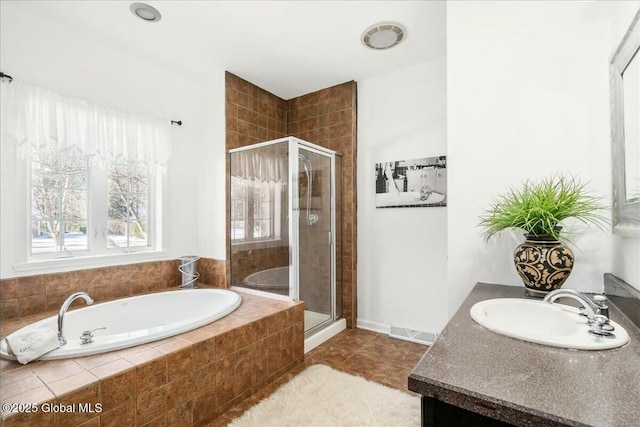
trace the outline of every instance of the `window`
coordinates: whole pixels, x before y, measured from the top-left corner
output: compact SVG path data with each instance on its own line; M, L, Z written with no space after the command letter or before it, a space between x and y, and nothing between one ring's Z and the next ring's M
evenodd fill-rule
M31 254L46 253L56 253L74 251L83 251L88 249L87 228L88 230L89 194L88 188L89 180L89 173L88 162L86 158L71 158L56 154L41 154L32 156L31 169Z
M149 226L153 210L151 203L152 174L147 164L122 161L106 161L104 165L92 164L87 158L60 154L31 154L31 236L30 253L32 258L41 259L103 254L113 252L129 252L153 249Z
M166 256L161 251L163 168L171 157L171 125L169 120L119 110L55 92L43 87L14 81L7 85L1 85L2 99L0 110L3 119L0 149L3 157L2 179L15 180L16 186L3 186L2 220L0 226L4 235L14 235L15 253L8 258L16 271L55 270L72 266L108 265L132 259L144 260ZM9 210L5 201L11 198L16 201ZM17 159L14 165L4 160L10 157ZM56 258L76 258L68 261L57 261ZM128 252L147 252L134 255Z
M108 170L108 211L107 248L121 248L144 247L148 245L148 208L149 204L148 185L148 170L146 166L130 162L110 163Z
M280 221L275 220L280 214L280 201L281 185L267 182L258 182L231 176L231 240L238 242L276 239L280 238Z

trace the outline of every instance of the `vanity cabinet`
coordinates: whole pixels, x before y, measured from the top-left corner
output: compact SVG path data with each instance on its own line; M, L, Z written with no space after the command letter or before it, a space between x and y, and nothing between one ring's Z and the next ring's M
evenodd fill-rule
M424 427L442 427L455 425L457 427L508 427L513 425L511 424L461 408L461 407L446 403L433 397L421 396L421 425ZM477 402L476 405L481 405L483 408L492 410L496 408Z
M557 426L561 425L610 427L637 426L640 419L640 330L614 304L610 304L610 318L624 327L630 335L629 343L617 349L598 351L578 351L535 344L493 333L473 321L469 314L470 308L478 301L495 298L525 298L523 288L479 283L474 288L437 340L428 350L408 378L408 389L422 394L422 426Z

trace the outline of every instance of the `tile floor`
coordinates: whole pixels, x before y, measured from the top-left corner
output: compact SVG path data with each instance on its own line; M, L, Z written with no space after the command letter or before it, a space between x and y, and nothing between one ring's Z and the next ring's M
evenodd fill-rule
M224 426L249 408L270 395L281 385L285 383L308 366L320 363L353 375L357 375L406 392L412 394L407 388L407 377L428 348L427 346L392 338L386 335L360 329L347 329L305 355L305 360L290 372L280 377L240 404L231 408L206 427L213 427Z

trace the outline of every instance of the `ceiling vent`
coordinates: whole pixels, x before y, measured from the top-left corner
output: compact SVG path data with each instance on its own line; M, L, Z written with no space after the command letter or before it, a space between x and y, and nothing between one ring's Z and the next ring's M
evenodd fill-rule
M369 48L376 50L382 50L391 48L397 45L406 38L406 30L400 24L392 22L382 22L373 25L364 32L362 36L362 43Z

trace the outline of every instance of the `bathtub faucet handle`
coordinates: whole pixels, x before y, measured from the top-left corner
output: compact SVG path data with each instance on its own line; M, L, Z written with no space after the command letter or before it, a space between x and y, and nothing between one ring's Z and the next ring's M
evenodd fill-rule
M81 345L88 344L93 342L93 332L99 330L106 330L106 327L101 327L90 331L89 330L83 331L82 335L80 337L80 343Z

